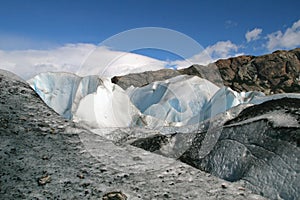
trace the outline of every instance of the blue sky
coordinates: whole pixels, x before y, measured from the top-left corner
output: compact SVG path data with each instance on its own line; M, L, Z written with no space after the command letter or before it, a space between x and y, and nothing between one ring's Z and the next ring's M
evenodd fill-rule
M205 47L214 44L219 41L229 40L236 44L243 44L246 42L245 33L257 27L263 29L263 34L268 34L280 30L284 31L286 27L290 26L295 22L300 19L300 1L294 0L281 1L271 0L253 0L249 1L243 0L230 0L226 1L216 0L202 1L147 0L122 0L50 0L2 0L0 8L0 34L14 36L25 40L41 42L45 45L50 44L57 45L67 43L77 43L79 42L96 44L113 35L126 30L141 27L160 27L169 28L183 33L191 37L196 40ZM12 48L24 48L16 45ZM248 49L250 54L252 49Z
M277 49L290 49L300 46L300 0L250 0L229 0L225 1L209 0L188 0L184 1L166 0L61 0L1 0L0 13L0 51L11 51L33 49L39 50L56 48L69 44L85 43L90 44L97 44L114 35L130 29L142 27L161 27L171 29L183 33L195 40L206 49L210 50L211 54L215 53L217 58L246 54L258 55L271 52ZM160 59L178 59L174 55L161 51L147 51L136 51L136 52ZM245 37L248 31L248 39Z

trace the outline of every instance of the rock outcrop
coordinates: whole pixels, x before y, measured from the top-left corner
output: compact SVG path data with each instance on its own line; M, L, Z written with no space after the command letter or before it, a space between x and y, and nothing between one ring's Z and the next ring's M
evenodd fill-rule
M275 93L300 92L300 48L288 51L276 51L271 54L256 57L252 56L240 56L235 58L231 58L223 60L219 60L215 63L218 68L226 86L228 86L237 91L247 91L252 90L261 91L266 94Z
M64 119L47 106L31 88L27 83L6 72L0 71L0 174L0 199L110 199L114 198L135 200L140 199L248 199L264 199L244 188L243 182L231 183L217 178L178 161L148 152L125 144L117 146L110 141L83 128L69 121Z
M136 87L141 87L149 84L155 81L162 81L176 76L181 75L181 73L175 70L169 69L161 69L163 70L153 71L148 71L140 73L134 73L123 76L116 76L112 78L112 82L119 85L119 86L125 90L126 89L132 85Z
M223 85L231 87L234 91L260 91L266 94L294 92L300 92L300 48L288 51L276 51L271 54L260 56L247 56L245 55L232 58L219 60L214 63L207 66L195 65L188 68L179 70L177 71L168 69L150 72L146 72L137 74L131 74L113 78L112 81L120 86L124 89L128 88L131 85L138 87L148 84L154 81L159 81L163 79L170 78L182 74L193 75L208 79L209 80L217 85Z

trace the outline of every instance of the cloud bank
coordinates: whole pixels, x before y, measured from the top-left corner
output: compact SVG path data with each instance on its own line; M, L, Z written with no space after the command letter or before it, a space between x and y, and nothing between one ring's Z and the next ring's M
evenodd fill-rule
M287 30L283 33L282 31L277 31L268 35L267 36L268 41L266 47L267 45L268 50L273 50L277 48L294 48L300 45L300 20L299 20L293 24L292 27L285 29Z
M63 71L75 73L82 76L96 74L108 77L116 75L121 75L128 73L139 72L149 70L163 69L166 63L155 59L140 55L126 52L113 51L106 47L98 47L92 44L67 44L63 46L49 50L30 50L8 51L0 51L0 68L8 70L18 75L27 80L39 73L49 71Z
M10 71L18 75L27 80L38 74L38 73L50 71L55 72L61 71L70 72L82 76L97 74L104 77L109 77L131 73L136 73L145 71L158 70L170 66L174 66L174 68L183 68L191 66L193 64L200 64L205 65L221 58L226 58L231 56L235 56L238 49L238 46L229 41L220 41L213 45L209 46L202 51L188 59L184 60L170 61L163 61L137 54L112 50L107 47L81 43L77 44L69 44L48 50L29 50L7 51L0 50L0 68Z

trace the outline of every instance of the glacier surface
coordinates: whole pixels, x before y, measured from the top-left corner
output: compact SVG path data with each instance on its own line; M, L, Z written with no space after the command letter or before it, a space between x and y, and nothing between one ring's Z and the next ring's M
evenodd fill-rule
M181 75L164 81L160 81L154 82L146 86L139 88L135 88L131 87L126 90L127 93L133 103L143 114L152 116L159 119L168 121L174 125L180 125L187 124L190 118L195 116L199 118L207 103L210 99L219 89L217 86L205 79L194 76Z
M246 105L259 104L269 100L288 97L300 98L298 94L282 94L267 96L260 92L243 92L239 93L228 87L222 87L220 88L209 81L195 76L182 75L163 81L158 81L142 87L130 87L125 91L117 85L112 83L109 78L102 78L98 76L90 76L82 77L69 73L46 72L38 75L28 81L31 86L49 107L53 108L56 112L68 119L72 119L78 122L82 122L93 128L114 127L124 127L141 126L151 128L155 128L164 126L177 127L196 125L203 121L211 118L232 108L242 104Z

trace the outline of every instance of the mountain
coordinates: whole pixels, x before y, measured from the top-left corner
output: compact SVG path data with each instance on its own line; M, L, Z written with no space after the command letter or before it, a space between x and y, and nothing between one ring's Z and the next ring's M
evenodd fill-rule
M260 91L266 94L300 92L300 88L299 84L300 80L300 47L289 51L276 51L271 54L260 56L240 56L232 58L219 60L207 66L193 65L189 68L183 69L177 71L168 69L133 74L129 74L124 76L117 76L112 78L112 82L117 84L125 89L132 85L136 87L140 87L155 81L160 81L164 79L164 77L171 78L183 74L199 76L199 77L204 78L214 83L219 86L224 85L229 87L234 90L239 92L244 91Z
M11 73L0 70L0 163L0 184L0 199L109 199L131 200L144 199L228 199L243 199L259 200L265 198L254 194L245 187L243 182L231 183L196 169L181 162L151 153L124 143L117 145L112 141L91 132L75 123L65 119L49 108L28 84Z

